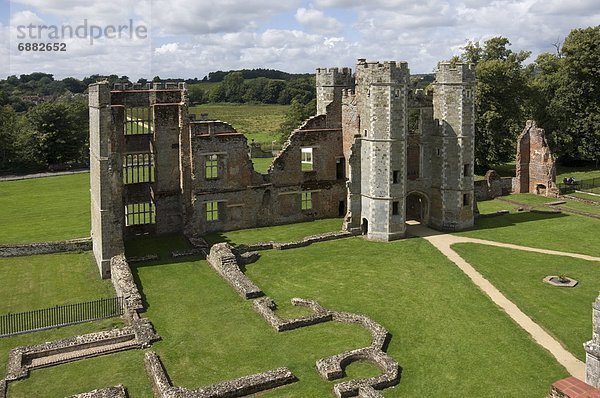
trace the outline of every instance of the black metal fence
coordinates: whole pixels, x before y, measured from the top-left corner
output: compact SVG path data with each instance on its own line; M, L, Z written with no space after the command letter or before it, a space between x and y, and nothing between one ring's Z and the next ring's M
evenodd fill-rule
M570 193L578 190L581 191L591 191L595 189L600 187L600 178L591 178L593 179L577 180L570 183L564 181L557 183L561 194Z
M17 313L10 313L0 316L0 337L3 337L25 333L81 323L96 320L119 316L124 313L124 299L121 297L113 297L111 298L104 298L92 301L65 305L49 308Z

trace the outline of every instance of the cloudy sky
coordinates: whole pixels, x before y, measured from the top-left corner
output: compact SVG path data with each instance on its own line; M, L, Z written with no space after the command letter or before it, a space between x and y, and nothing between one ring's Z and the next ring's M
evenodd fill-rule
M204 77L209 71L248 68L270 68L293 72L313 72L315 68L327 66L354 66L356 59L408 61L412 73L432 72L437 62L458 53L467 41L482 41L497 35L509 37L513 50L531 50L534 57L541 52L554 51L553 43L563 40L572 28L600 25L600 2L596 0L263 0L15 0L0 0L0 78L38 71L54 74L58 78L74 76L79 78L93 74L115 74L137 79L141 77ZM19 46L40 42L61 44L66 51L19 51Z

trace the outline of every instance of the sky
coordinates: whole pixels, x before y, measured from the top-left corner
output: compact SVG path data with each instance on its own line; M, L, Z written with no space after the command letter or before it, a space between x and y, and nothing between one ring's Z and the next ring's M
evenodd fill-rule
M482 42L494 36L508 37L513 51L526 50L532 52L531 61L541 52L556 52L554 44L562 42L571 29L600 25L600 2L596 0L247 0L95 0L0 0L0 78L35 72L50 73L60 79L71 76L81 78L94 74L127 76L134 80L141 78L202 78L211 71L260 68L277 69L294 73L312 73L318 67L354 66L358 57L372 61L407 61L412 74L434 72L437 63L460 53L462 47L470 41ZM39 51L39 43L57 43L48 51Z

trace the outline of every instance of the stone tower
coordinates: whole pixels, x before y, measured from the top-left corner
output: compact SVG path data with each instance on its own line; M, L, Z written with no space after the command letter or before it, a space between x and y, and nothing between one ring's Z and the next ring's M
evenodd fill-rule
M356 106L358 125L357 144L353 151L360 149L360 199L355 194L351 201L360 200L360 223L363 233L368 239L388 241L404 237L406 227L404 218L405 210L406 168L407 102L407 93L409 81L409 69L405 62L368 62L359 58L356 70ZM358 180L350 183L358 184Z
M90 173L91 212L91 234L93 245L93 252L102 278L110 278L110 258L124 252L123 231L124 214L121 202L113 199L122 197L122 183L120 146L121 140L118 132L111 123L113 119L113 111L111 107L111 92L107 81L89 85Z
M317 114L318 115L327 115L327 123L330 128L341 128L341 113L342 91L354 87L354 81L351 68L343 68L317 68L316 73Z
M432 187L440 193L432 196L432 206L431 224L442 229L463 229L473 226L473 205L474 199L473 176L474 154L474 117L475 69L473 65L444 63L438 64L433 100L434 118L438 120L439 134L433 138L435 151L432 155L432 174L435 178L432 182Z

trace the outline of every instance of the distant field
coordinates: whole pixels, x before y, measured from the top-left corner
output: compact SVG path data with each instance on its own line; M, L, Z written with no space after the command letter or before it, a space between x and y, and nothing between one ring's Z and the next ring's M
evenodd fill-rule
M190 107L190 112L198 116L203 113L208 113L208 118L220 120L230 123L237 131L246 135L249 140L253 139L257 142L268 144L277 139L276 133L284 119L289 106L285 105L249 104L236 104L214 103L212 104L204 104Z

